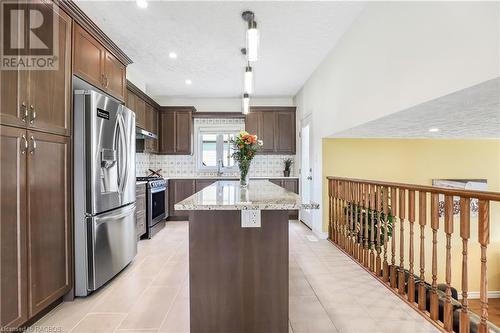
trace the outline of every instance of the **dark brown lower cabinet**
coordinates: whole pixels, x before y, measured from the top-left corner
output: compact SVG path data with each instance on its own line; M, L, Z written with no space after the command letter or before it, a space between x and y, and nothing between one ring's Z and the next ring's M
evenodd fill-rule
M146 233L146 184L137 184L136 187L136 225L137 239L141 239L139 238Z
M70 137L25 130L1 125L1 206L1 268L0 272L1 290L1 310L0 327L18 327L63 296L72 288L72 232L70 220L71 212L71 192Z
M1 161L0 176L0 198L1 202L0 213L0 298L0 330L16 327L22 324L28 319L27 294L27 247L26 238L27 223L26 218L27 214L26 193L26 150L25 145L26 130L5 126L0 126L0 157Z
M71 290L72 281L71 254L72 254L70 222L71 183L70 178L70 139L67 137L28 131L29 146L27 155L28 159L28 243L29 247L28 274L29 313L32 317Z
M169 218L178 219L187 218L188 214L188 211L177 211L174 209L174 205L179 202L194 194L195 192L195 179L170 179L169 182Z

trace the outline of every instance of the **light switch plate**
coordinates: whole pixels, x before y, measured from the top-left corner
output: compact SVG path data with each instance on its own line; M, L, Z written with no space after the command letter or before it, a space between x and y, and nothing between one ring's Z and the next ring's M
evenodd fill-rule
M242 228L246 228L261 227L261 211L259 210L242 210L241 213L241 226Z

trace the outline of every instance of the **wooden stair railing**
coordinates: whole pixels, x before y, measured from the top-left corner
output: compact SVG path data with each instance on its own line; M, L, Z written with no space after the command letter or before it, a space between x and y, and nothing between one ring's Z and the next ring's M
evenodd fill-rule
M500 329L488 321L488 301L487 252L490 239L490 202L500 202L500 193L464 190L398 183L333 177L327 177L329 198L329 239L342 249L416 309L425 315L444 331L466 333L473 331L481 333L500 332ZM478 238L476 246L480 247L480 262L472 264L480 273L479 291L482 312L476 315L469 310L468 297L469 286L468 273L470 264L468 259L471 221L471 206L472 202L477 203ZM462 241L461 275L454 271L454 276L461 276L461 286L452 286L452 246L460 246L452 243L454 232L454 218L458 214L460 222L458 233ZM441 232L445 235L444 256L438 257L438 236ZM430 281L426 282L426 269L425 256L430 250L431 264ZM444 266L444 272L444 284L438 284L438 268ZM456 287L461 287L461 302L452 296L452 290ZM426 240L426 230L430 227L432 234L432 240ZM416 247L418 260L415 260ZM430 216L430 224L426 223Z

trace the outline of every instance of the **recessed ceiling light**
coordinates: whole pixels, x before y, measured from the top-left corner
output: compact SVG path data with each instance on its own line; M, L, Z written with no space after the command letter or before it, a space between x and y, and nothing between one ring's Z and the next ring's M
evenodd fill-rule
M174 59L178 58L177 57L177 54L174 52L170 52L169 54L169 58Z
M145 0L136 0L136 3L139 8L147 8L148 6L148 2Z
M432 132L438 132L441 130L438 128L431 128L427 131Z
M189 79L186 79L185 82L186 85L191 85L192 83L193 82Z

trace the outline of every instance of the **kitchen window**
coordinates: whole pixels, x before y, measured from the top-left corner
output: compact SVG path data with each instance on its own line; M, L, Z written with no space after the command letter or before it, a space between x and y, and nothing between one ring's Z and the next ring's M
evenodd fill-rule
M233 170L237 166L232 156L234 152L233 144L231 142L233 138L237 135L239 131L206 129L200 128L198 132L197 151L197 167L199 171L218 171L225 172Z

